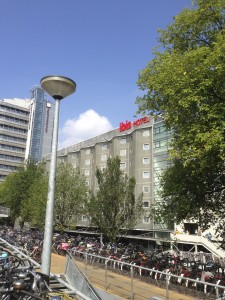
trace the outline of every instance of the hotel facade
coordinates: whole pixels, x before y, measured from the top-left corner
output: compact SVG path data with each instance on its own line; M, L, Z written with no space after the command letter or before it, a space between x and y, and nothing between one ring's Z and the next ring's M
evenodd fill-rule
M57 155L57 162L71 163L74 168L79 168L81 172L86 178L86 185L93 191L97 191L98 185L95 173L97 167L101 169L105 168L109 157L119 156L121 161L120 167L129 177L134 176L136 180L135 194L136 198L143 192L143 202L144 214L137 224L135 230L141 232L153 231L155 236L168 232L169 229L155 223L154 219L150 218L150 209L152 204L160 200L158 193L159 187L160 173L166 168L169 163L168 158L168 154L170 134L166 129L162 120L146 116L133 122L131 121L121 122L118 128L89 139L74 145L58 150ZM89 222L87 216L83 216L77 226L89 226ZM51 157L49 153L43 159L46 164L46 169L49 170Z
M168 167L170 163L169 156L170 141L173 134L167 130L162 119L148 116L134 121L129 121L121 122L118 128L57 151L57 162L70 163L75 168L79 168L81 172L86 178L86 185L93 191L98 191L98 184L95 174L96 168L105 169L107 162L107 158L112 157L119 156L121 161L120 168L129 176L134 176L136 180L135 195L136 199L143 192L143 203L144 213L135 228L123 237L127 241L131 241L142 242L143 246L151 250L163 247L164 249L173 248L185 251L193 251L197 252L201 251L210 252L219 257L225 257L225 252L218 248L218 245L208 241L206 237L197 235L198 223L194 221L185 221L181 224L174 224L174 228L167 228L165 224L158 224L150 216L151 206L160 200L160 178L163 170ZM100 235L90 225L87 216L83 215L79 222L75 224L76 228L75 233L87 235L94 234ZM50 167L51 153L42 158L46 165L48 171ZM181 231L174 236L174 231L175 227ZM190 234L185 234L187 230Z

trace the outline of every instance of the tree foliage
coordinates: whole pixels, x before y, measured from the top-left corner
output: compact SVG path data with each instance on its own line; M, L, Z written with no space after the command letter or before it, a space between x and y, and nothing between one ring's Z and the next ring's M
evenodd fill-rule
M55 216L54 220L55 226L59 229L63 230L70 225L74 225L75 227L77 221L80 217L84 210L84 204L86 200L88 190L85 184L85 177L81 175L79 169L74 169L72 165L70 164L61 163L57 168L56 182L55 201Z
M162 179L162 195L163 204L158 207L158 216L166 218L173 215L175 219L180 220L187 218L198 218L201 226L205 229L218 218L218 234L223 237L224 231L223 214L225 202L224 193L225 183L224 179L225 143L225 35L224 27L225 23L225 0L197 0L191 9L185 9L174 18L174 22L164 30L160 30L159 44L161 51L155 50L153 58L139 76L138 85L145 93L143 97L137 98L138 112L144 113L149 112L154 115L162 114L168 129L172 129L174 133L171 146L171 159L175 162L165 173Z
M134 192L136 182L134 177L128 178L120 168L120 159L117 157L113 158L108 158L107 163L107 168L101 171L98 167L96 171L96 176L99 188L96 194L92 193L90 200L87 206L88 213L91 218L91 224L95 226L100 230L102 234L108 237L110 241L116 242L118 236L122 229L127 230L133 228L137 223L142 213L142 201L143 197L142 193L136 200Z
M45 224L45 218L46 208L48 189L48 178L47 174L43 174L42 176L36 178L31 186L30 185L27 201L25 201L23 206L22 207L22 211L23 219L27 221L32 226L41 229L43 229Z
M29 195L29 191L31 187L38 179L38 178L42 177L44 173L44 169L42 165L37 165L33 162L29 162L19 167L15 173L8 175L3 183L1 183L0 194L1 204L5 205L6 207L10 208L9 223L13 224L18 217L23 225L24 221L30 220L27 213L31 208L26 207L28 204ZM32 210L36 207L32 206ZM41 187L39 186L39 187L41 191Z

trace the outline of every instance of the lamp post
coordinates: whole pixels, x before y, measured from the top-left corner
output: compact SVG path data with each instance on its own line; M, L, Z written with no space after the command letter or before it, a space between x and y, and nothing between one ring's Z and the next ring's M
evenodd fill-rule
M50 273L51 257L51 251L53 230L54 208L55 186L57 153L58 133L59 112L60 100L61 100L75 92L76 88L76 83L72 80L66 77L60 76L47 76L42 78L40 83L42 88L51 96L56 100L55 108L54 123L53 131L52 144L51 159L49 175L48 192L47 204L46 211L45 221L44 238L42 254L42 272L47 275L51 274Z

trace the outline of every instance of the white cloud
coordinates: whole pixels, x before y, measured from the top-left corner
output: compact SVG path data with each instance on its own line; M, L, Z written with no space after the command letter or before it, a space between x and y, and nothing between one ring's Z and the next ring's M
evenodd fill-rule
M67 147L73 145L82 141L113 129L112 125L106 117L100 115L92 109L91 109L79 115L78 119L68 119L63 126L59 131L59 149Z

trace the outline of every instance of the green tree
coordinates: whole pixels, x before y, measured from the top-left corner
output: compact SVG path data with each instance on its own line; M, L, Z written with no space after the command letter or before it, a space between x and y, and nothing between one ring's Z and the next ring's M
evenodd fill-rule
M225 204L224 193L225 182L224 173L225 149L225 84L225 34L224 28L225 22L225 0L196 0L192 9L185 9L174 18L174 22L164 30L160 30L159 44L161 51L153 50L154 57L139 75L138 85L144 92L143 97L137 97L138 113L144 113L149 112L154 115L162 114L168 129L173 131L173 138L171 142L171 158L174 163L165 173L162 179L162 205L158 205L158 216L166 218L171 212L176 220L184 218L198 218L201 226L205 229L217 219L218 228L218 235L223 237L225 233L225 226L223 213ZM182 172L182 178L177 176Z
M118 236L122 230L132 229L137 223L143 211L142 204L143 197L142 193L136 200L134 192L136 182L134 177L128 178L120 168L120 160L118 156L114 158L108 158L106 169L102 170L97 168L96 173L99 188L96 194L92 193L87 208L89 216L90 216L92 225L96 226L100 230L102 234L108 237L110 241L116 242Z
M84 204L86 200L88 189L85 183L85 177L81 175L79 170L73 168L71 164L60 163L57 168L56 183L55 202L56 200L55 207L55 226L61 230L65 229L69 225L76 225L77 220L80 219L81 215L84 211Z
M27 200L24 204L22 208L22 214L24 218L31 226L36 227L40 229L43 229L45 224L45 218L46 208L48 189L48 178L47 174L43 174L42 176L35 178L34 183L30 186Z
M33 162L29 162L20 166L15 173L8 175L5 181L1 183L0 194L1 204L5 205L6 207L10 208L9 222L13 225L16 219L20 218L21 225L23 225L24 221L28 221L27 216L24 212L28 210L25 209L29 196L29 190L33 183L40 177L44 174L44 169L42 165L37 165Z

